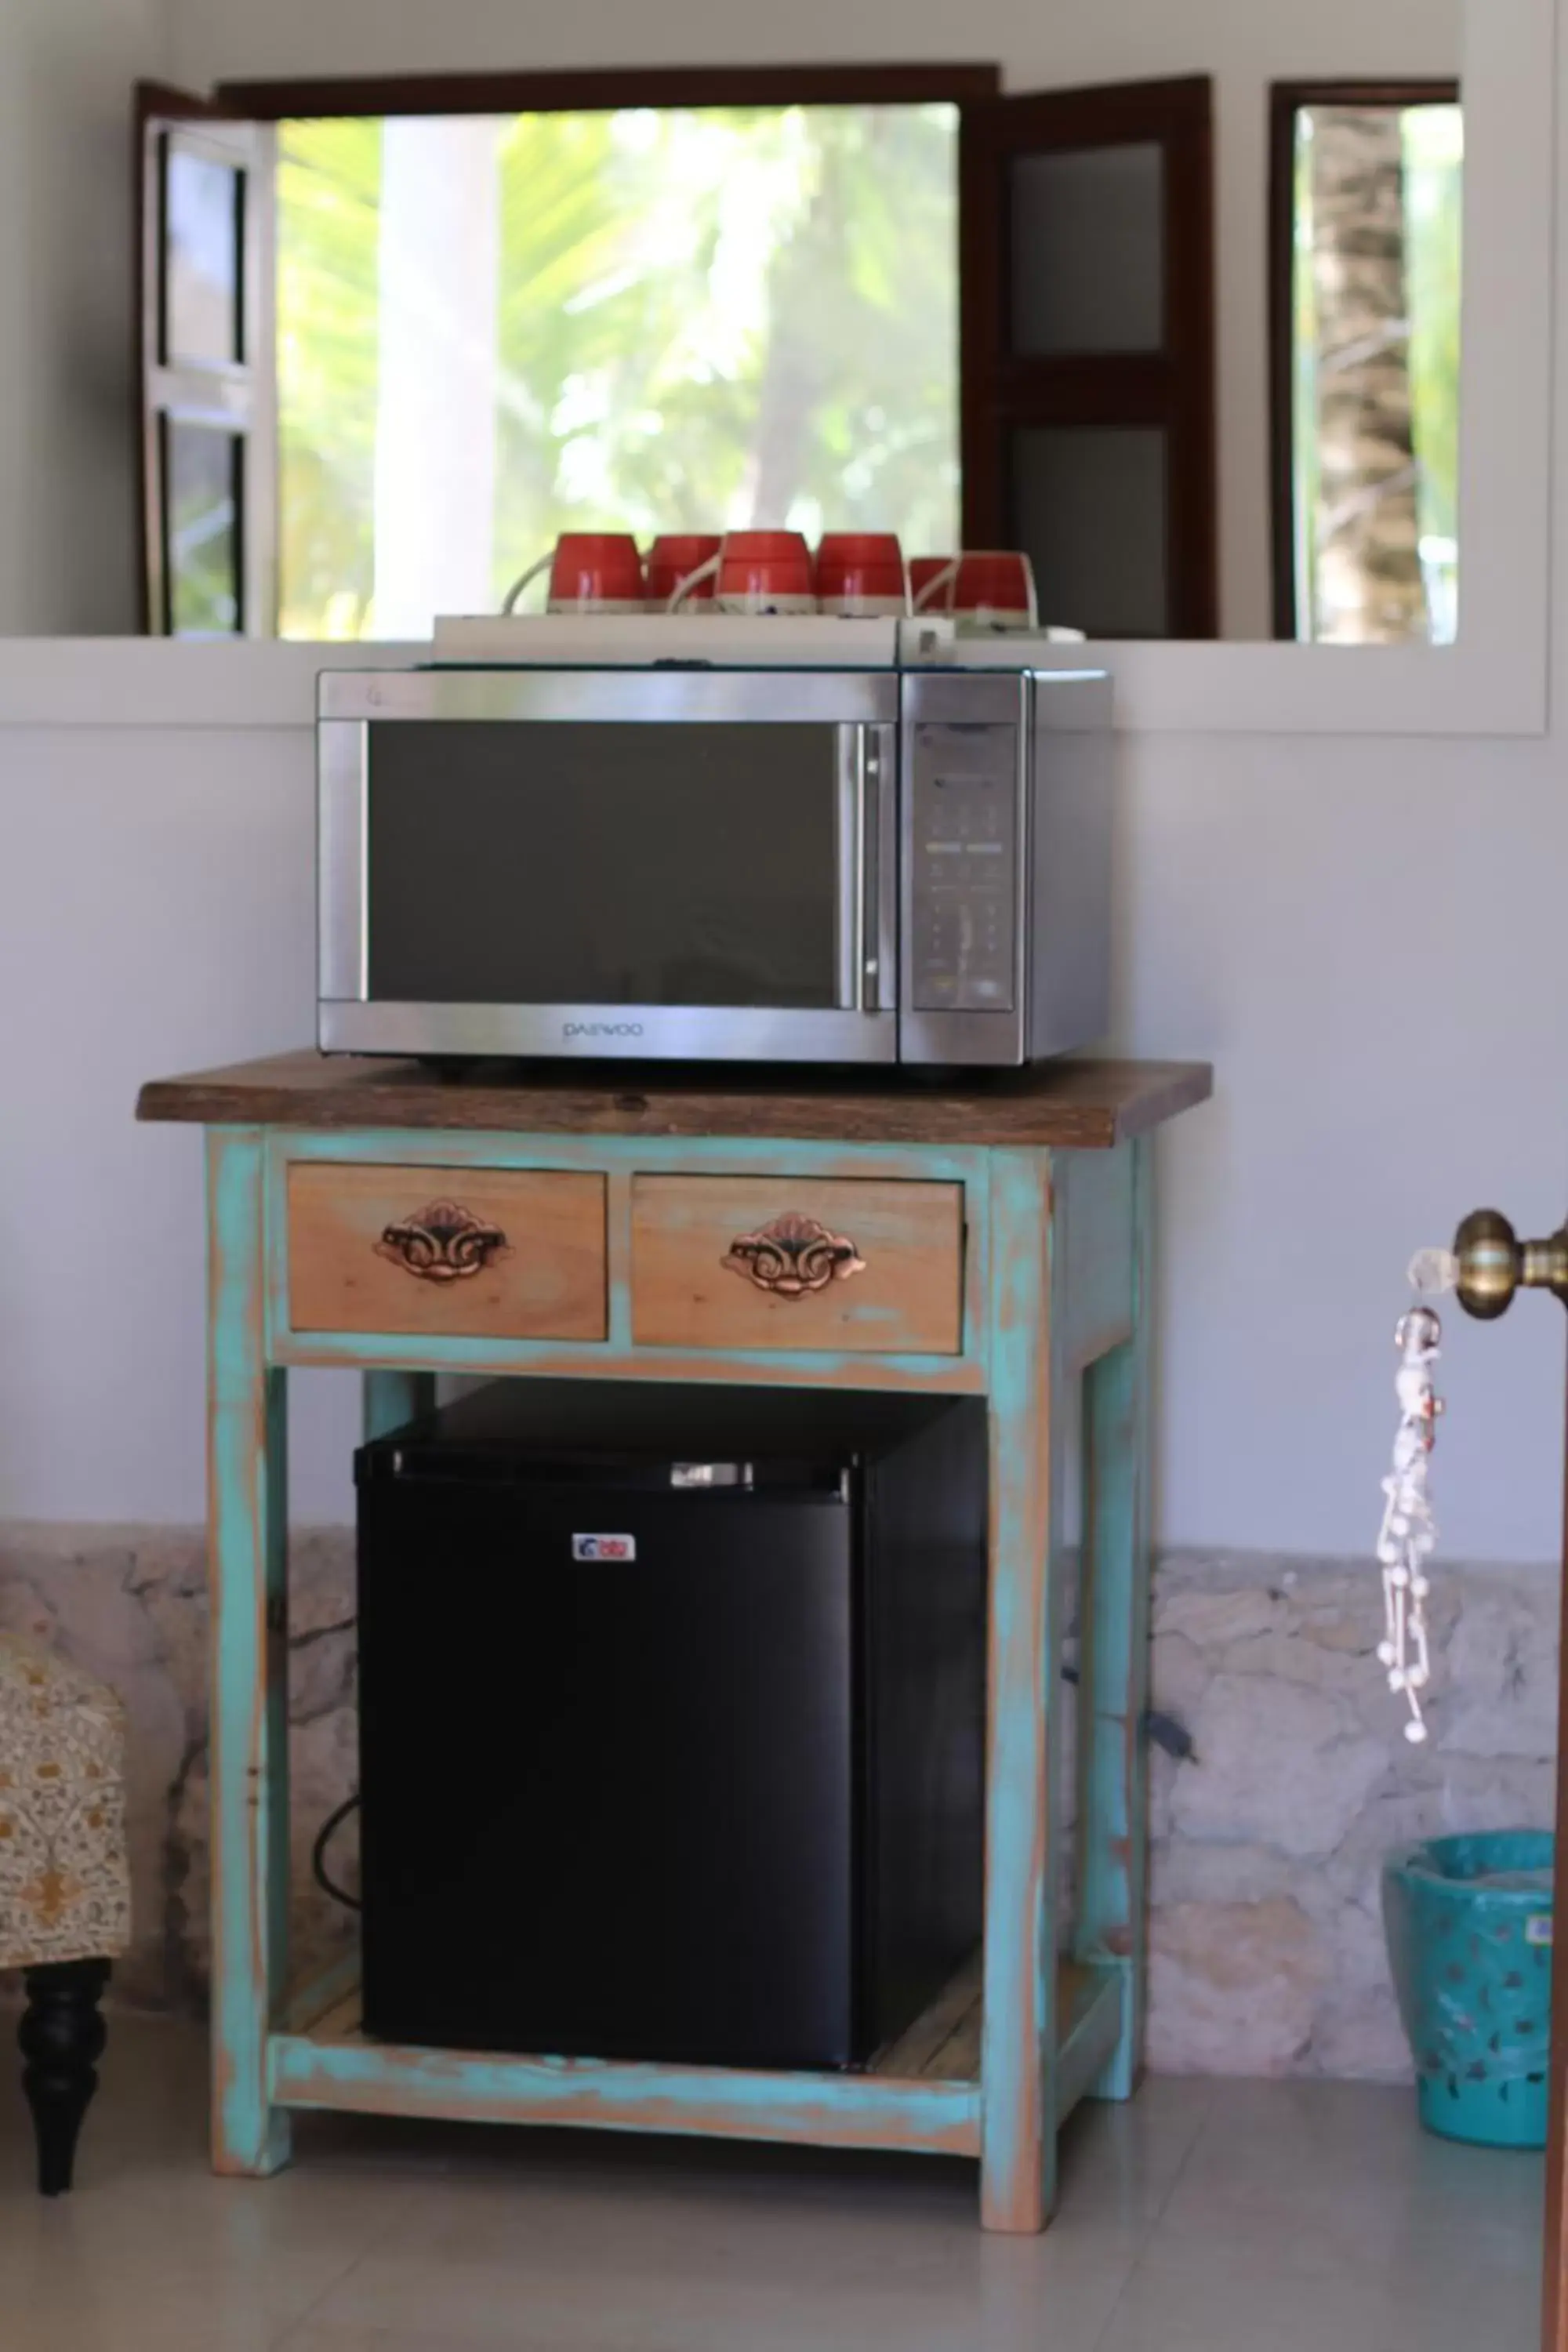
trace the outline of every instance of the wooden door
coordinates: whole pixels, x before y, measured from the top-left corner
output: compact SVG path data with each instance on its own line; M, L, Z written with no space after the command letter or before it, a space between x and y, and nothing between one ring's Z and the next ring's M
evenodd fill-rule
M274 133L270 125L238 120L213 103L153 84L137 87L138 223L144 626L150 634L195 636L270 635L276 631L276 506L274 310Z
M1080 625L1095 636L1203 638L1217 634L1212 82L1198 78L1016 96L964 106L961 139L961 269L964 541L971 548L1022 547L1034 561L1044 622Z

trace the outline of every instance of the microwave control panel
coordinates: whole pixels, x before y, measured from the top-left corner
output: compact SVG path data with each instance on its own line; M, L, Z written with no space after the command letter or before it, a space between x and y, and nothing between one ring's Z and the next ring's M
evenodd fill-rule
M914 728L910 774L911 975L913 1009L922 1012L1012 1011L1016 1009L1018 829L1017 730L1012 725L924 723Z

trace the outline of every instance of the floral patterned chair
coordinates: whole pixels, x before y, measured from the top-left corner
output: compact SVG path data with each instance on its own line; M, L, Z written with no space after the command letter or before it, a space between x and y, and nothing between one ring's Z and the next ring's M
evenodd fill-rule
M118 1699L81 1671L8 1633L0 1633L0 1967L24 1969L26 2004L18 2036L37 2142L39 2190L49 2197L69 2188L79 2126L94 2091L106 2031L98 2005L110 1975L110 1960L126 1947L130 1921L129 1874L123 1827L124 1718Z

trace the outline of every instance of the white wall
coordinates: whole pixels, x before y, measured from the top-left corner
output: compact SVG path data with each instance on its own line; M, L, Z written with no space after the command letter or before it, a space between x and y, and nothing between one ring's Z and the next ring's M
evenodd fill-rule
M1391 1332L1408 1254L1489 1199L1536 1227L1555 1224L1567 1206L1568 1106L1560 1064L1568 982L1568 809L1559 746L1126 737L1120 791L1121 1035L1138 1052L1215 1057L1219 1099L1171 1129L1162 1148L1160 1529L1163 1542L1335 1552L1366 1549L1393 1419ZM202 1208L197 1133L132 1126L130 1113L141 1078L305 1042L312 1025L312 748L307 730L0 729L0 1005L6 1007L0 1077L0 1517L194 1519L202 1510ZM1470 1558L1546 1559L1556 1549L1563 1331L1557 1308L1532 1299L1490 1330L1453 1318L1437 1493L1447 1542ZM296 1417L296 1507L306 1518L346 1515L355 1399L346 1378L315 1375Z
M1234 638L1272 635L1268 524L1267 317L1267 85L1273 80L1325 77L1447 77L1459 71L1460 0L973 0L960 11L944 0L903 0L896 6L812 0L775 12L720 0L583 0L568 11L490 0L170 0L178 77L195 88L223 79L651 65L964 59L1000 63L1009 88L1018 90L1204 72L1216 77L1222 634Z
M0 1518L197 1521L205 1512L202 1401L205 1296L200 1131L133 1125L135 1093L146 1076L308 1042L314 1026L313 753L309 731L88 727L0 729L0 809L9 838L0 860ZM305 1406L294 1500L310 1519L350 1515L347 1454L356 1437L356 1385L346 1376L316 1375L294 1383Z
M1393 1412L1389 1338L1408 1253L1486 1200L1543 1230L1568 1206L1568 1100L1561 1064L1568 988L1568 802L1564 722L1548 742L1134 736L1121 739L1119 813L1120 1041L1140 1052L1214 1056L1219 1099L1171 1129L1161 1150L1159 1536L1167 1544L1365 1553L1374 1528ZM305 728L93 726L97 656L51 650L62 723L0 730L0 1517L192 1520L202 1509L201 1149L192 1130L134 1128L130 1111L142 1077L304 1042L311 1009L311 745ZM1555 1307L1531 1299L1491 1329L1452 1318L1437 1493L1448 1547L1473 1558L1546 1559L1557 1552L1563 1328ZM503 7L449 7L422 47L392 6L366 15L278 0L269 17L236 11L216 53L184 58L185 74L427 64L561 61L560 37ZM295 1507L307 1518L344 1513L355 1402L346 1378L297 1381ZM780 54L867 54L874 38L797 8ZM729 13L686 4L689 54L736 55ZM905 53L936 52L951 19L913 0L898 25ZM610 18L585 0L573 18L578 56L604 56ZM1554 483L1559 577L1568 558L1568 455ZM991 47L972 11L961 27L970 55ZM1305 27L1297 71L1327 70ZM1559 628L1557 686L1568 688L1568 638Z
M1561 744L1165 738L1131 740L1124 762L1118 921L1124 971L1121 1035L1138 1053L1207 1055L1218 1069L1218 1100L1169 1133L1161 1160L1159 1529L1165 1543L1364 1553L1373 1539L1394 1423L1392 1333L1413 1248L1447 1239L1468 1209L1493 1203L1533 1233L1555 1229L1568 1211L1568 1092L1561 1076L1568 989L1568 805ZM1558 1308L1535 1297L1489 1328L1450 1311L1441 1384L1450 1402L1435 1473L1444 1548L1470 1559L1551 1559L1560 1550L1563 1323Z
M135 628L137 565L134 411L132 91L136 79L166 74L166 0L0 0L0 635L113 633Z

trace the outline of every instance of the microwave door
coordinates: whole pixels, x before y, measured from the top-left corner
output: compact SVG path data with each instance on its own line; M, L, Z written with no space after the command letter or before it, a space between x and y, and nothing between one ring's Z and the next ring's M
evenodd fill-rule
M329 1049L401 1053L879 1062L895 1061L896 683L889 676L647 673L437 673L353 681L362 707L321 720L321 1043Z

